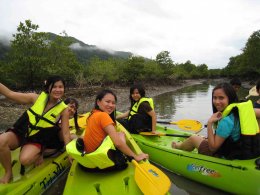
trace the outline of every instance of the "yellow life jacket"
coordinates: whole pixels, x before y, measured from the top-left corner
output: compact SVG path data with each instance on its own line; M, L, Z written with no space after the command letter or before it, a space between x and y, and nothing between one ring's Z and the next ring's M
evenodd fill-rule
M59 101L55 106L50 109L45 113L43 113L43 112L48 101L48 99L49 95L47 93L43 92L39 95L39 96L34 104L31 108L27 110L27 112L29 119L30 124L29 131L29 136L31 136L37 133L42 129L52 127L58 125L55 123L59 120L61 112L66 108L67 108L67 106L63 101Z
M129 121L131 118L131 116L135 115L138 111L138 109L142 102L146 102L145 101L149 103L152 109L154 109L154 103L152 98L142 97L141 99L132 106L129 114L128 119Z
M117 150L116 149L110 137L108 136L106 136L101 145L93 152L82 156L82 153L77 150L76 145L76 141L75 139L68 144L66 146L66 150L68 153L70 155L78 162L85 167L90 168L96 168L103 169L114 166L115 164L108 156L107 154L110 149L115 150Z
M222 145L215 154L230 159L251 159L256 157L260 155L260 138L259 129L255 114L251 100L248 100L250 101L239 103L233 103L226 107L222 114L223 117L227 116L232 110L235 107L237 107L239 116L240 126L241 132L240 137L238 141L233 141L231 137L227 138Z
M238 108L239 118L240 122L241 134L246 135L257 135L255 134L259 133L259 128L255 113L253 107L252 101L250 100L248 100L248 101L240 103L233 103L227 106L223 112L222 111L222 116L224 117L228 115L234 107L236 107Z

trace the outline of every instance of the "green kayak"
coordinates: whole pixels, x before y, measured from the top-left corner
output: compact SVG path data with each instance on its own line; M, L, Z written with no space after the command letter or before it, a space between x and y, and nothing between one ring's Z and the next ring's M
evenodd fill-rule
M21 170L21 164L19 163L19 159L20 147L12 152L12 162L13 178L11 182L7 184L0 184L0 195L7 194L11 195L16 194L26 194L30 195L41 194L53 184L61 175L67 171L70 165L67 154L65 151L56 155L52 157L45 158L42 164L36 167L33 166L25 167L23 176L20 172ZM1 164L0 167L0 175L4 175L4 170Z
M174 134L170 136L161 136L133 134L133 137L143 152L148 153L151 161L162 166L172 172L201 183L230 193L239 194L260 194L260 187L259 182L260 174L260 170L255 163L256 159L246 160L229 160L207 156L199 154L195 151L189 152L171 148L172 141L182 141L191 134L182 131L166 128L158 125L157 130L164 134ZM177 137L179 135L185 136L183 137Z
M166 175L157 168L148 162L137 163L129 162L127 168L123 170L104 172L91 172L84 170L78 162L74 160L70 169L63 194L66 195L77 194L100 195L134 195L143 194L143 189L149 194L165 194L169 191L170 185L170 181ZM122 131L125 132L128 146L137 154L142 152L134 140L128 132L119 124L118 128L117 126L118 131ZM74 140L66 146L68 153L73 156L69 148L76 147L76 140ZM161 185L164 189L162 190Z

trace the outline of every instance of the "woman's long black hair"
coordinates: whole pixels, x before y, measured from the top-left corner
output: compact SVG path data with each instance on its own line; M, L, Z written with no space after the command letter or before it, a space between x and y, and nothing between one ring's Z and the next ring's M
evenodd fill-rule
M76 108L76 110L73 117L74 119L74 120L76 131L80 131L80 129L78 123L78 111L77 113L78 107L79 105L77 100L73 98L67 98L64 102L66 105L71 104L75 104Z
M105 89L101 91L97 94L95 101L95 103L94 108L98 110L101 110L102 111L99 107L97 103L97 101L101 101L104 97L105 95L110 94L114 96L116 102L117 102L117 98L115 94L112 90L108 89ZM116 123L116 108L110 115L111 119L115 122L113 123Z

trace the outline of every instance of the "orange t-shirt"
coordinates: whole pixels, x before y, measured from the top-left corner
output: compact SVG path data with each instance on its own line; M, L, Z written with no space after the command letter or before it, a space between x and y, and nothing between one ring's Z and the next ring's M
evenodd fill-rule
M88 153L90 153L96 150L101 144L104 139L107 135L107 134L103 129L107 126L111 124L114 125L114 123L110 116L105 112L100 111L98 110L94 110L92 114L87 118L87 124L85 134L83 139L84 141L85 151Z

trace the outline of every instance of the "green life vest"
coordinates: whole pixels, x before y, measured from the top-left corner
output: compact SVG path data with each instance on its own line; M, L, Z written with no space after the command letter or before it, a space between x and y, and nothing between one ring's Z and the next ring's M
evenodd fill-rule
M55 106L50 109L45 113L43 113L46 105L47 104L49 95L47 93L43 92L39 95L39 96L34 104L31 108L27 110L27 112L29 119L30 124L29 129L29 136L31 136L39 132L41 129L48 128L58 125L55 123L59 120L61 112L66 108L67 108L67 106L63 101L59 101Z
M152 98L142 97L141 99L132 106L129 114L128 119L129 121L131 118L131 116L135 115L138 111L138 109L141 104L141 103L146 102L148 102L153 110L154 108L154 103Z
M68 144L66 146L66 150L68 153L70 155L78 162L85 167L90 168L96 168L103 169L114 166L115 164L108 156L107 154L110 149L115 150L117 150L116 149L110 137L108 136L106 136L101 145L93 152L82 156L82 153L77 150L76 145L76 139L75 139Z
M229 115L229 114L234 107L236 107L238 108L239 118L240 122L241 134L246 135L255 135L260 132L259 131L258 122L257 122L255 113L253 107L253 105L251 100L248 101L240 103L233 103L226 107L222 114L222 117Z

